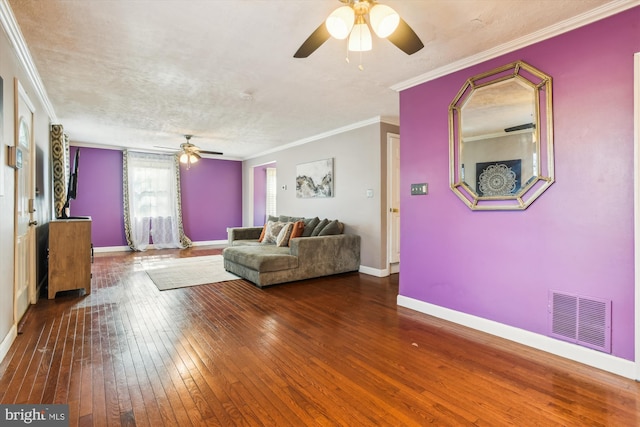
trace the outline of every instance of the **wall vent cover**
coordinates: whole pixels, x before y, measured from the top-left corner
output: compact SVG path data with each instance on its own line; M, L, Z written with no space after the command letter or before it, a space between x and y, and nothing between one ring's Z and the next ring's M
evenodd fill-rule
M550 290L549 295L549 335L556 338L574 343L590 348L609 353L611 352L611 301Z

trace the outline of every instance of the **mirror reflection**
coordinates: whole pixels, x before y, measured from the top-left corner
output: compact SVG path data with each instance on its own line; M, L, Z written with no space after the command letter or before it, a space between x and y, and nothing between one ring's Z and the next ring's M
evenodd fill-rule
M536 150L534 130L536 126L535 111L535 95L533 87L518 80L513 79L476 89L462 107L461 134L462 138L461 167L462 178L469 188L479 196L507 196L518 194L524 186L534 178Z
M524 63L518 62L469 79L462 88L450 107L451 188L471 209L524 209L553 182L552 173L553 163L551 123L551 81L549 77ZM548 122L540 124L540 116Z

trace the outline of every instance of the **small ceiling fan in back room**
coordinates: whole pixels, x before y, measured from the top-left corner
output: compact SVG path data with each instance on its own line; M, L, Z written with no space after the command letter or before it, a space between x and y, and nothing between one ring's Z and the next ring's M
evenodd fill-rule
M192 164L197 162L201 158L201 154L222 155L222 152L202 150L194 144L190 142L192 135L184 135L186 142L182 143L178 151L179 159L180 163L186 164L186 168L189 169ZM168 149L168 147L158 147L156 148Z
M342 40L348 38L348 50L358 52L368 51L372 49L372 42L370 26L378 37L387 39L397 47L409 55L414 54L425 46L414 31L399 15L395 10L388 6L380 4L374 0L339 0L344 6L339 7L330 14L325 21L311 34L294 55L294 58L305 58L309 56L331 37Z

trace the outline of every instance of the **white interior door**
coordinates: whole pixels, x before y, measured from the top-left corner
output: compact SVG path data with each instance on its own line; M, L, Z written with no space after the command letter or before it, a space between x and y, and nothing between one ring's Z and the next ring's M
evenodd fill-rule
M388 217L388 261L390 272L394 273L399 271L400 255L400 137L396 134L388 134L387 141L388 148L387 163Z
M31 302L35 303L35 232L33 218L33 201L35 194L35 168L33 158L34 153L33 146L34 142L33 133L33 106L19 82L16 80L15 85L16 113L16 125L15 140L17 168L15 174L15 239L14 247L15 253L14 296L14 319L16 323L21 319Z

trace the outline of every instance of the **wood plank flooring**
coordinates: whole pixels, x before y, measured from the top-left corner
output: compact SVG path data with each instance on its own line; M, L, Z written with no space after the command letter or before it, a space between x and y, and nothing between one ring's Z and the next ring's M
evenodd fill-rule
M640 387L638 383L396 306L397 276L380 278L354 273L259 289L243 280L159 292L139 264L142 257L178 257L216 254L220 250L200 247L187 250L149 251L145 253L97 254L93 267L92 295L84 296L72 291L53 300L41 299L28 313L18 337L0 367L0 403L69 403L71 426L238 426L450 426L472 425L495 426L640 426Z

